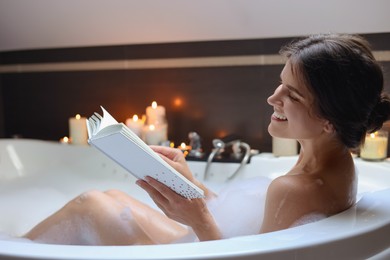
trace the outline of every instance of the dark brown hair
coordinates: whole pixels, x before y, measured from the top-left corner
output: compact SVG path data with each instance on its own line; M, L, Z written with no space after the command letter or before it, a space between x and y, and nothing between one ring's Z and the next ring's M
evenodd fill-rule
M381 128L383 124L390 116L390 99L388 94L383 93L383 87L384 81L381 67L374 57L367 41L361 37L356 35L334 34L314 35L301 40L295 41L281 49L281 53L289 59L295 76L309 89L313 96L318 116L327 119L333 126L341 141L349 148L356 148L363 142L366 132L373 132Z

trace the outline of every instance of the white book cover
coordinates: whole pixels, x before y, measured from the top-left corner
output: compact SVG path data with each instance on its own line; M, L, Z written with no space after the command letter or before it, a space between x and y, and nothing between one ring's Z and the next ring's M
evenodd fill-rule
M183 176L167 163L123 123L118 123L102 106L103 116L96 113L87 120L88 139L88 143L95 147L120 165L137 178L143 179L148 175L164 184L182 196L188 198L199 198L204 197L204 191L198 187Z

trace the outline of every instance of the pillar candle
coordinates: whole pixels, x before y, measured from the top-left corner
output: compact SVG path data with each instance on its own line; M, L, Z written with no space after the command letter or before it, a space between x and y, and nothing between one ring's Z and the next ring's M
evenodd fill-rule
M137 136L142 137L142 134L144 123L145 122L136 115L135 115L131 118L126 119L126 126L136 134Z
M382 160L386 158L387 156L388 137L388 133L385 131L378 131L378 132L367 134L365 138L365 142L363 146L361 147L360 156L362 159L371 160Z
M150 125L146 125L148 126L144 126L143 133L143 138L146 144L151 145L159 145L163 142L167 140L167 136L166 125L160 126Z
M83 145L87 144L88 135L87 134L86 117L81 117L78 113L75 117L69 118L69 127L70 139L72 144Z
M297 155L298 153L298 142L294 139L288 139L282 138L272 137L272 153L276 156L288 156Z
M164 124L166 120L165 119L165 107L159 105L158 106L156 101L153 101L151 106L149 106L146 108L146 112L147 124L150 125Z

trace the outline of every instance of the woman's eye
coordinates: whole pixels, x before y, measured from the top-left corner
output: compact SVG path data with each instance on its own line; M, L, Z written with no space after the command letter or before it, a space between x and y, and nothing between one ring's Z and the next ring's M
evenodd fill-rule
M299 101L300 100L292 95L291 94L290 92L288 95L288 96L291 100L295 101Z
M300 99L285 86L282 81L280 81L280 85L282 89L286 89L285 90L288 94L287 93L288 98L292 100L293 101L297 101L297 103Z

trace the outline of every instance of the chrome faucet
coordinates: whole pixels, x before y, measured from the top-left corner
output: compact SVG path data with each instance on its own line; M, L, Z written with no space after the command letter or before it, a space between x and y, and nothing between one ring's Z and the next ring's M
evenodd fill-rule
M213 160L216 156L220 156L225 149L231 145L233 152L232 154L234 158L239 158L242 156L241 152L241 148L245 148L245 154L239 166L236 170L228 179L229 180L233 179L249 161L251 153L251 147L246 143L241 141L238 137L234 135L230 135L222 139L214 139L212 142L214 147L212 151L208 157L207 162L205 169L204 177L205 181L208 177L211 164Z
M190 145L191 149L188 155L196 158L201 158L203 155L201 143L201 138L197 132L189 132L188 137L190 141Z

